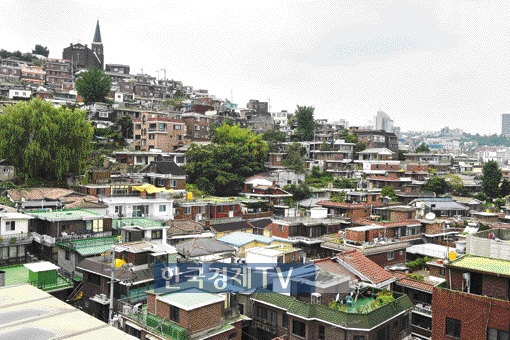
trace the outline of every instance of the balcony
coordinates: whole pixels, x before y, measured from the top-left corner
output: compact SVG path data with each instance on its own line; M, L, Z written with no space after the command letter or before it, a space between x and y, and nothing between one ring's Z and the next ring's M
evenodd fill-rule
M17 234L0 235L0 247L6 246L9 245L15 245L28 244L32 243L33 238L31 234L32 233L19 233Z

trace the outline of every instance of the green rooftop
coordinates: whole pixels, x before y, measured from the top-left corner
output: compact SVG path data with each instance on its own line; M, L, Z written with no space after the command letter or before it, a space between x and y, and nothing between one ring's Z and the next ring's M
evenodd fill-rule
M22 264L18 264L20 265L15 265L3 267L0 267L0 271L5 271L5 282L6 286L20 284L25 283L29 283L34 286L38 286L36 282L30 282L29 275L29 269ZM52 291L69 288L74 285L68 281L55 270L56 282L51 284L45 284L40 287L42 290L47 292Z
M467 255L464 256L460 257L450 263L450 266L454 268L464 269L477 271L500 275L510 276L510 260L496 259L485 257Z
M99 254L111 250L112 245L118 243L118 236L108 236L110 237L105 237L85 239L81 239L62 242L57 242L56 244L57 246L66 250L74 251L78 253L83 256L87 256Z
M37 210L31 210L26 213L33 215L40 219L51 221L74 220L98 219L103 217L101 214L91 211L83 209L56 210L48 211L44 209Z
M253 299L286 309L288 313L298 315L304 318L321 320L336 324L342 327L353 327L361 329L371 329L402 312L409 309L413 306L412 302L406 294L393 293L395 300L379 307L366 312L360 313L351 309L346 312L332 308L326 305L317 304L301 301L293 297L261 289L254 294ZM370 302L364 301L358 301L355 307L368 304Z
M139 227L143 229L150 229L152 228L165 226L165 222L160 222L147 218L139 218L133 217L135 218L117 218L112 220L112 228L116 229L120 229L123 225L127 227L128 226L135 226Z

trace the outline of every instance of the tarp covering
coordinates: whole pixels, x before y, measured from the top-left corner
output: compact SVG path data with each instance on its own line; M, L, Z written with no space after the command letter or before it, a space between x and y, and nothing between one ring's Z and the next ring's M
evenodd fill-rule
M149 194L151 194L161 192L165 192L172 193L173 191L173 189L166 189L163 187L155 187L155 186L151 184L145 183L145 184L138 186L133 186L132 189L133 190L142 192L145 191Z

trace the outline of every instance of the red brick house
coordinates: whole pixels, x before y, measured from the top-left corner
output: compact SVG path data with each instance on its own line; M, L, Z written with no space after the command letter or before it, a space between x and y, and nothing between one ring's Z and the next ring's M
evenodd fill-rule
M134 128L133 130L135 151L147 151L153 149L161 149L162 152L172 152L176 149L186 144L189 144L189 139L186 139L187 133L187 129L184 120L159 117L157 114L151 114L143 113L141 118L135 119L133 120Z

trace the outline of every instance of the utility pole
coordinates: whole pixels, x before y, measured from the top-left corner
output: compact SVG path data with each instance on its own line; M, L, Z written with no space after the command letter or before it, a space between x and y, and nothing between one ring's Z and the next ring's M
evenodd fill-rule
M163 71L164 76L164 80L166 80L166 68L162 68L161 70Z
M232 104L233 100L233 88L231 88L231 100L230 100Z

